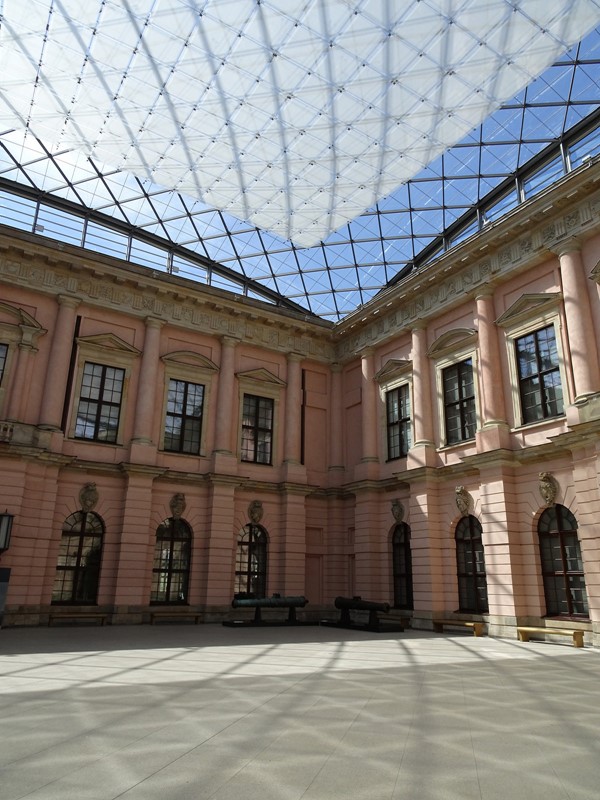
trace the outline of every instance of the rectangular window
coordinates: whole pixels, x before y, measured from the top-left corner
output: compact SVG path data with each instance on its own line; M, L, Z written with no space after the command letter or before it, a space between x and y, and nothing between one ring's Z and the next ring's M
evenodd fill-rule
M204 386L179 380L171 379L169 383L167 402L167 410L165 423L164 450L194 454L198 454L200 450L204 395Z
M524 335L515 341L519 374L519 391L521 398L521 411L524 423L555 417L563 413L563 398L554 325Z
M388 460L398 459L406 456L411 445L410 395L408 383L386 393Z
M0 385L1 385L6 363L8 351L8 344L0 344Z
M86 362L84 366L79 403L77 413L75 432L77 438L113 443L117 441L117 437L125 372L124 369Z
M554 326L552 325L518 338L515 342L523 424L561 415L563 411L563 397L560 376L558 354Z
M446 438L446 444L453 444L474 438L476 429L476 415L474 385L472 359L470 358L446 368L442 371Z
M241 460L254 463L267 464L272 464L272 449L274 406L273 399L244 394L243 403Z

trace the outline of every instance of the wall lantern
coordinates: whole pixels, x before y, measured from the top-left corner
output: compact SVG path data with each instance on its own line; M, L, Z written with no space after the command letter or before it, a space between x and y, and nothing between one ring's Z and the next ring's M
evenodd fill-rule
M0 553L1 553L8 549L10 541L12 527L14 516L6 511L0 515Z

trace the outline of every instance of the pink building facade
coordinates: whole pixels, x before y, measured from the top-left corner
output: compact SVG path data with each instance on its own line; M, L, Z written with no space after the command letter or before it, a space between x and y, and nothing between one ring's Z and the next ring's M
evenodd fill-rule
M231 614L232 596L244 592L307 596L306 614L319 620L339 594L389 603L415 627L431 628L434 617L484 621L491 635L516 637L516 625L562 625L583 630L587 644L600 645L600 358L600 194L597 168L582 168L333 326L262 303L6 228L0 230L0 506L14 517L10 547L0 555L0 568L10 568L3 625L44 625L53 620L96 617L116 625L150 622L158 615L193 616L198 621L219 621Z

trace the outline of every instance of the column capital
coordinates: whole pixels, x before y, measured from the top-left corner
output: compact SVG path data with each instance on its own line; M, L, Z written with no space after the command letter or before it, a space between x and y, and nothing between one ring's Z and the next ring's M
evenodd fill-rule
M479 299L485 300L493 298L495 290L494 286L488 284L477 289L474 296L476 301L481 300Z
M157 318L148 316L144 320L147 328L151 328L158 329L162 328L165 324L165 321Z
M74 309L78 308L81 303L81 299L79 298L67 295L58 295L57 298L59 305Z
M551 251L560 258L571 253L577 253L581 252L582 246L580 240L575 237L569 237L569 238L557 243L550 248Z
M298 353L292 352L288 353L286 357L288 362L295 363L299 363L303 361L304 360L304 356Z
M356 351L357 355L361 357L361 359L367 358L373 355L376 349L372 346L368 345Z
M221 345L224 346L234 348L240 343L240 339L226 335L222 335L224 336L220 337Z

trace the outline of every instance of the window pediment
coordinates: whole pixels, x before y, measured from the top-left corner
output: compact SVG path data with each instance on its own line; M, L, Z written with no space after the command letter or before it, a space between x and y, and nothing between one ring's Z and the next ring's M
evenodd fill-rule
M251 370L237 373L237 378L241 381L252 382L262 384L267 384L280 387L286 386L286 383L265 368L259 368Z
M21 342L26 345L33 346L38 337L46 333L46 330L28 313L21 308L13 306L4 302L0 302L0 335L8 341L13 342Z
M180 350L163 355L161 359L165 364L181 365L214 372L219 370L218 366L208 358L200 354L190 351Z
M88 350L91 352L97 351L110 352L116 354L135 356L139 356L141 351L125 342L117 336L111 333L99 334L88 336L78 337L77 342L80 348Z
M507 327L524 322L534 321L549 311L556 309L562 298L562 294L558 292L552 293L539 293L525 294L511 305L496 321L496 324L501 327Z
M478 335L476 329L462 328L458 328L446 332L437 338L428 351L428 356L434 358L438 358L467 347L471 347L476 343Z
M388 359L385 363L375 375L374 377L377 382L381 384L391 381L412 371L412 360L394 359Z

